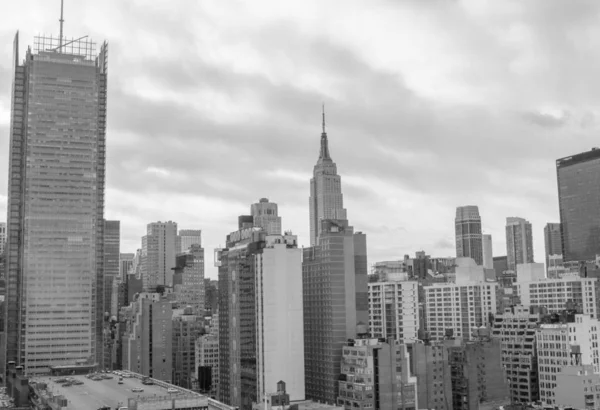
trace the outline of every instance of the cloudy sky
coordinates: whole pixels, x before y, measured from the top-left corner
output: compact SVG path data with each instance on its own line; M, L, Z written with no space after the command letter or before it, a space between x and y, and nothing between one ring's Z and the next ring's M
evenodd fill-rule
M236 229L238 215L248 213L250 204L265 196L279 204L284 227L299 235L300 243L309 246L308 202L309 180L318 156L322 102L326 107L330 150L340 173L350 223L368 235L369 263L398 258L422 249L435 256L454 256L454 216L456 205L477 204L481 211L484 231L493 235L494 255L506 255L504 228L506 216L521 216L533 222L536 261L544 261L543 226L558 219L555 160L600 145L600 2L552 0L381 1L335 0L326 1L158 0L67 0L65 7L65 36L90 35L95 41L109 41L109 96L106 218L122 220L122 252L138 249L147 222L173 220L182 228L202 228L209 276L216 277L211 249L224 244L225 235ZM59 0L22 0L3 5L0 21L0 215L5 215L12 42L15 32L20 29L22 54L37 33L58 34Z

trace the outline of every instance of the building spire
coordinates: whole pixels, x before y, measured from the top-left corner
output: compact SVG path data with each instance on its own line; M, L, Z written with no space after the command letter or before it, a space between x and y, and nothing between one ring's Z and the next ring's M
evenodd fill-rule
M60 53L62 52L63 38L63 26L64 20L63 16L64 0L61 0L61 13L59 21L60 23L59 45L58 52Z
M321 143L320 150L319 161L325 160L329 160L330 161L331 159L328 148L328 141L326 132L325 127L325 116L324 105L323 103L322 114L322 128Z

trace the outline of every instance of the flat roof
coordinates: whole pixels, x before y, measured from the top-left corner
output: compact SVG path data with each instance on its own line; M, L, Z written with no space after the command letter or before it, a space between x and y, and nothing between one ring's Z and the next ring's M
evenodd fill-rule
M89 379L83 375L65 376L57 376L33 377L29 382L44 382L48 384L48 390L55 395L62 395L67 399L68 403L67 407L63 407L64 410L96 410L100 407L104 406L108 406L112 409L120 406L127 406L129 398L145 397L149 398L169 395L166 388L155 385L143 385L140 379L134 377L128 378L123 378L123 384L117 384L119 377L114 374L109 374L114 378L100 381L96 381ZM69 377L83 382L85 384L65 387L55 381L65 377ZM138 393L132 392L132 388L141 387L145 391Z
M562 158L556 160L557 168L560 168L595 159L600 158L600 149L594 147L592 150L577 154Z

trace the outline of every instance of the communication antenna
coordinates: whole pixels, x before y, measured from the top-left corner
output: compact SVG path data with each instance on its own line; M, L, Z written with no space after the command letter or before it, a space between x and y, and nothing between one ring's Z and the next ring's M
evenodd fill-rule
M59 54L61 51L62 53L63 31L63 26L64 20L63 16L64 0L61 0L61 13L59 21L60 23L59 46L58 49Z

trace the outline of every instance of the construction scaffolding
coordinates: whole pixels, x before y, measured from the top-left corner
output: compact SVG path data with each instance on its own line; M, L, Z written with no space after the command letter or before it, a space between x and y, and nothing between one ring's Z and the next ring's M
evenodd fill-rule
M60 36L46 35L39 35L34 37L34 52L38 53L43 52L53 52L78 56L83 57L85 60L94 61L96 57L96 43L86 36L78 38L60 38Z

